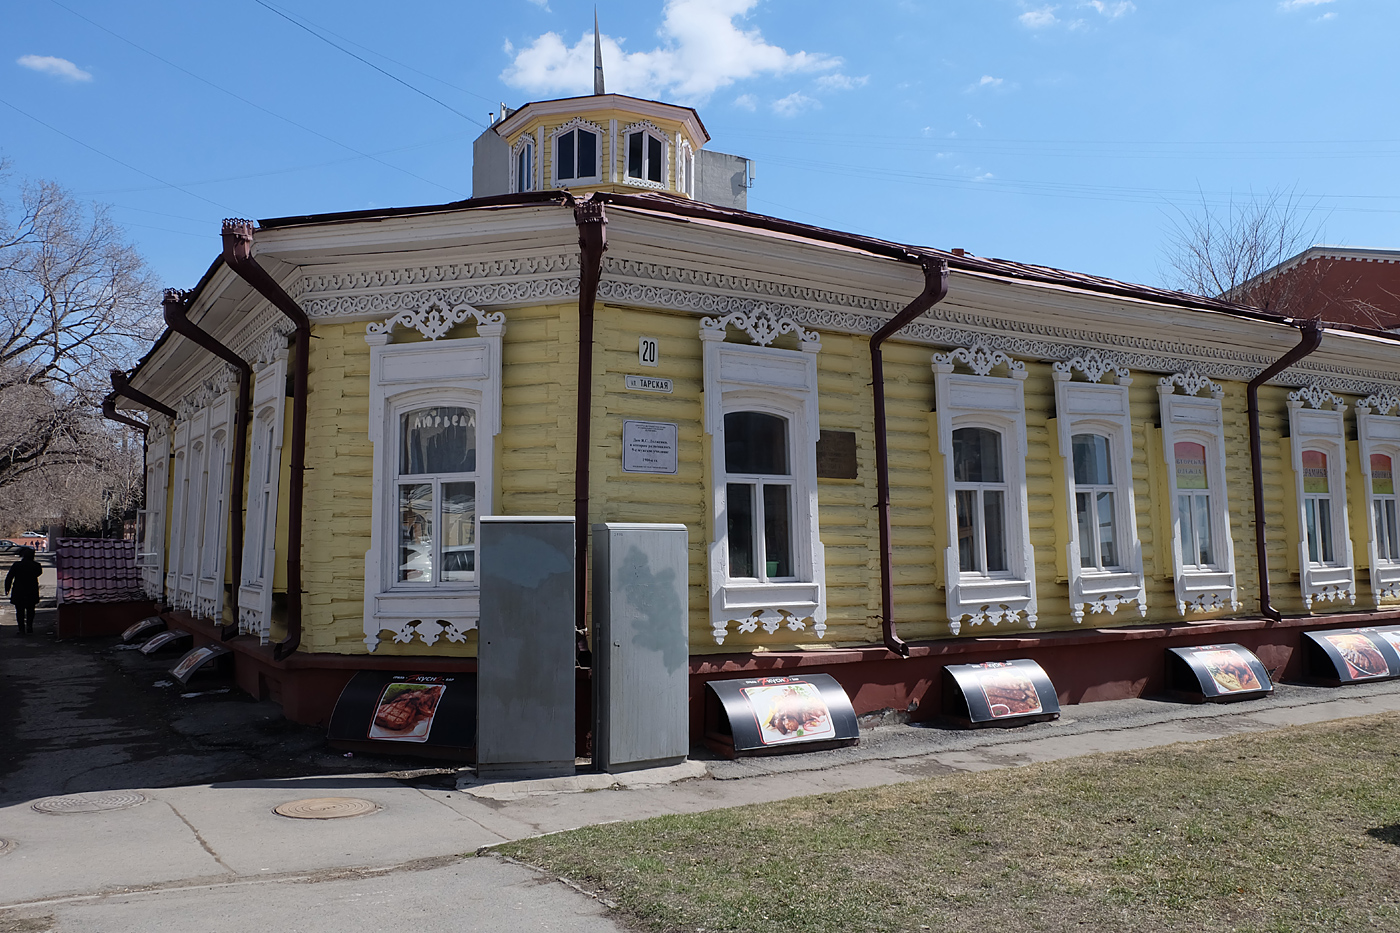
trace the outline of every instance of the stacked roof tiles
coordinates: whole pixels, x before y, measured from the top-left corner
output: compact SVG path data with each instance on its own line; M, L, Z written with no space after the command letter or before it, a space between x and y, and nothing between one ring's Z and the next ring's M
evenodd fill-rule
M127 540L66 538L58 540L56 565L59 603L108 603L145 599L135 555L135 542Z

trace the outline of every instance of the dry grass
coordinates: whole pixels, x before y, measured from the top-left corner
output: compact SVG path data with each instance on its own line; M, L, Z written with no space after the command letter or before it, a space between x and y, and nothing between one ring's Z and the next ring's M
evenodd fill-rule
M608 897L630 923L647 930L720 931L1060 931L1268 932L1400 930L1400 716L1382 716L1129 753L1102 755L1004 771L954 775L898 786L588 829L505 846L506 854L557 873Z

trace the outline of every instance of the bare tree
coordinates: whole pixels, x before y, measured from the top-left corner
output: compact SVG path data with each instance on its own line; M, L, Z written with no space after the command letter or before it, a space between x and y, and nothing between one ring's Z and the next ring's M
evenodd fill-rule
M84 207L54 182L39 181L22 184L16 204L0 203L0 487L10 521L56 514L55 509L90 520L95 502L111 504L117 488L131 485L108 472L129 473L130 429L107 425L98 412L109 370L124 367L156 333L156 290L143 261L102 206ZM130 492L122 492L120 506L125 508Z
M1318 285L1309 275L1264 278L1263 274L1310 246L1320 236L1321 224L1315 221L1316 205L1309 205L1292 189L1272 189L1261 196L1229 200L1223 207L1213 205L1202 192L1200 203L1192 214L1178 207L1165 244L1163 276L1173 288L1199 295L1223 298L1285 314L1304 316Z

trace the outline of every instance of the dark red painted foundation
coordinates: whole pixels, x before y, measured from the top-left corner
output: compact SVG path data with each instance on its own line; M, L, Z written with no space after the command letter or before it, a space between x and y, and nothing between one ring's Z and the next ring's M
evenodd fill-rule
M112 603L67 602L58 606L56 633L59 639L117 635L136 622L155 614L157 607L150 600L134 600Z
M1275 622L1265 619L1240 619L951 639L910 644L910 656L904 659L880 646L825 650L693 656L690 663L690 725L693 742L702 738L706 681L817 672L830 673L847 691L857 715L889 710L907 714L911 721L930 721L941 715L941 669L947 665L1016 658L1035 659L1054 682L1061 705L1166 694L1166 651L1171 647L1238 642L1258 655L1274 681L1302 679L1301 639L1303 631L1400 623L1400 612L1358 613L1290 618ZM377 670L425 673L468 673L477 671L476 659L295 653L283 661L274 660L273 649L246 635L221 643L233 651L237 686L254 697L278 701L290 721L326 726L340 693L357 670ZM579 755L588 755L591 726L590 671L577 671L576 724ZM192 633L195 647L220 641L215 627L184 612L162 613L169 626Z

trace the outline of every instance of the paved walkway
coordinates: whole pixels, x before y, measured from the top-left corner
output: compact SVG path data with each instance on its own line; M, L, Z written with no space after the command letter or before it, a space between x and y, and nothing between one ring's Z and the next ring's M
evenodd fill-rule
M1001 768L1098 752L1111 752L1400 710L1400 682L1332 689L1282 685L1270 698L1222 706L1193 706L1136 699L1069 707L1060 721L1017 729L958 732L907 726L870 728L860 747L779 758L703 762L705 776L671 783L598 789L599 777L476 786L467 775L456 787L427 787L381 775L340 775L140 789L144 802L126 809L56 814L40 813L28 801L0 808L0 837L13 843L0 858L0 932L25 931L198 929L205 930L380 930L390 921L420 930L618 930L603 906L589 897L499 858L462 858L494 843L576 827L908 781L945 773ZM381 808L370 815L334 820L298 820L276 815L272 808L291 800L331 796L367 798Z

